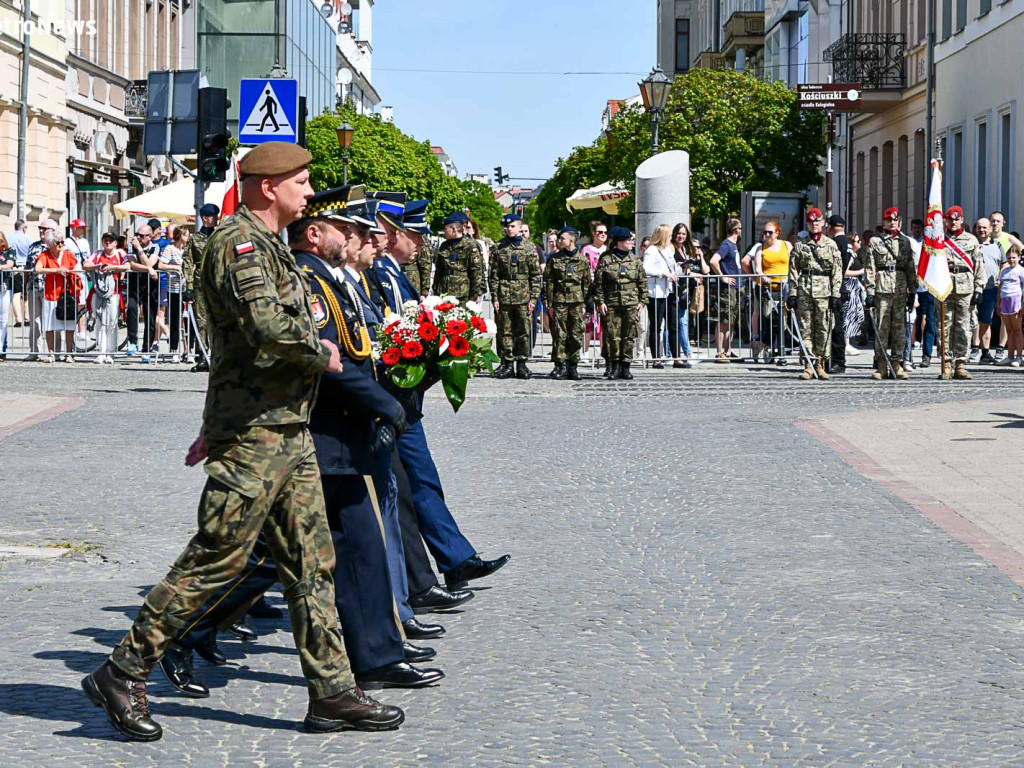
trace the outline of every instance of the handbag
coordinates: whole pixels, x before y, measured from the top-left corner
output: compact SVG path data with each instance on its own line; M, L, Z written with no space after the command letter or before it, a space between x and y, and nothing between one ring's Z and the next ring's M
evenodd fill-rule
M55 309L55 315L56 319L67 322L74 322L77 318L78 309L77 298L75 294L71 289L73 283L70 277L65 276L64 281L64 289L56 300Z
M689 312L695 314L703 312L705 307L705 289L703 283L698 283L695 288L689 306Z

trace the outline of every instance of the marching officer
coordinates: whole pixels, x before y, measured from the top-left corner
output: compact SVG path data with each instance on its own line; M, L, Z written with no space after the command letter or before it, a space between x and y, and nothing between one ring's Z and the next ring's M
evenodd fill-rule
M495 376L503 380L514 376L518 379L529 379L532 375L526 363L530 353L530 323L540 288L540 271L535 245L521 235L522 216L511 213L503 216L502 221L506 236L491 249L489 283L489 290L500 332L497 343L501 364ZM513 359L516 367L513 374Z
M566 227L559 231L556 243L557 251L548 258L543 277L544 301L552 333L552 360L555 368L549 376L554 379L581 380L578 364L584 338L585 322L585 307L591 292L592 278L587 258L580 253L576 245L580 233L574 227Z
M890 207L883 214L883 232L869 240L865 262L867 289L866 308L874 309L873 316L875 331L875 370L871 378L879 380L887 377L885 355L889 352L896 379L908 378L903 365L906 337L906 314L907 302L915 298L917 287L917 275L913 251L909 238L900 232L900 214L898 208Z
M611 363L607 378L633 380L630 368L637 331L638 314L647 304L647 277L641 262L631 251L635 236L625 227L614 227L609 233L610 250L602 254L594 274L592 290L594 302L603 318L604 331L607 335L607 356Z
M842 258L835 241L823 234L824 218L818 207L808 210L806 221L809 235L798 240L791 253L788 276L789 292L786 301L787 308L796 310L799 325L797 332L801 333L806 347L814 358L813 373L811 360L804 359L805 368L798 378L809 381L816 374L821 381L829 378L824 362L827 355L832 313L838 315L841 310Z
M202 225L192 236L183 258L183 270L185 275L186 289L192 300L193 313L196 323L198 336L193 341L192 352L201 352L199 340L208 345L206 329L206 306L199 278L203 265L203 256L208 239L213 233L219 222L220 210L218 206L207 203L200 207L199 212ZM208 362L204 359L199 359L191 372L205 372L209 370Z
M986 279L986 274L978 240L968 231L963 228L963 212L961 206L952 206L945 212L945 226L949 235L946 243L947 261L953 288L945 302L946 344L946 358L943 362L943 379L950 376L950 358L955 368L952 373L954 379L968 380L972 378L966 367L971 338L971 309L980 302Z
M485 270L483 257L479 244L465 233L465 225L468 221L466 214L457 210L445 218L443 223L446 240L441 246L436 257L431 294L441 296L453 296L461 302L470 300L479 301L484 291L485 283L484 276Z

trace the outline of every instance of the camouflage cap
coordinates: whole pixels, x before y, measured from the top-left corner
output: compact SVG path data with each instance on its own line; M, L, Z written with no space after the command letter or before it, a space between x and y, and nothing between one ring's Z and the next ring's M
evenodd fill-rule
M242 177L264 177L275 176L292 172L305 167L312 161L312 157L306 149L292 143L272 141L260 145L246 154L239 163L239 171Z

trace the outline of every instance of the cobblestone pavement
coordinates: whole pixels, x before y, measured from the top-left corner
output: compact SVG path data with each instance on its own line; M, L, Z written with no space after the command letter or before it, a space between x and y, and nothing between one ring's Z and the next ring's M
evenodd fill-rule
M448 678L433 689L380 696L407 709L408 721L397 733L316 736L299 729L307 700L285 621L256 621L262 638L249 648L224 638L228 668L196 664L214 694L201 702L176 696L157 672L151 685L153 710L166 729L163 741L147 745L122 743L79 690L79 681L124 633L145 589L161 577L192 531L202 472L183 468L182 457L198 426L204 383L198 376L155 369L56 368L23 364L0 369L3 392L79 395L83 406L0 440L0 544L64 545L69 554L57 559L0 560L0 764L349 765L1024 765L1024 613L1020 587L898 498L864 478L795 422L819 415L968 399L1004 399L1024 393L1024 377L1017 371L982 371L973 382L941 383L919 374L903 385L871 383L863 369L829 382L798 383L795 370L722 366L640 374L633 383L474 380L466 406L456 416L438 395L428 399L427 429L452 506L465 532L485 556L512 552L512 563L484 583L467 609L441 618L449 633L434 643Z

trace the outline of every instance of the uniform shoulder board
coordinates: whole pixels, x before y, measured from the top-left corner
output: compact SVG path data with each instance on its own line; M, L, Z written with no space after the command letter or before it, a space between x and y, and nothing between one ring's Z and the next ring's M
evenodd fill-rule
M235 245L236 254L241 255L251 253L256 249L251 241L245 241Z

